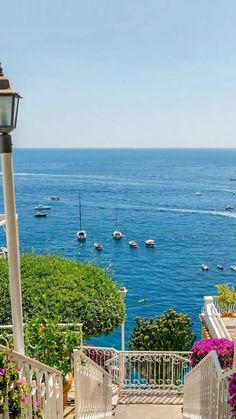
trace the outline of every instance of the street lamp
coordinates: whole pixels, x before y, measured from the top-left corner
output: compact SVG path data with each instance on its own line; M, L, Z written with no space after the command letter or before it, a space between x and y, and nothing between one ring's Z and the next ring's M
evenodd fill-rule
M24 354L23 320L22 311L21 284L20 273L19 251L18 230L16 215L14 189L12 162L12 142L9 133L16 128L19 100L21 97L13 88L10 80L4 76L2 67L0 63L0 151L2 167L2 176L5 214L6 220L6 231L8 254L8 266L10 287L11 307L13 328L14 348L19 353Z
M125 351L125 317L121 325L121 350L124 351ZM125 301L126 295L128 291L125 287L126 286L121 286L119 290L121 296L125 304Z

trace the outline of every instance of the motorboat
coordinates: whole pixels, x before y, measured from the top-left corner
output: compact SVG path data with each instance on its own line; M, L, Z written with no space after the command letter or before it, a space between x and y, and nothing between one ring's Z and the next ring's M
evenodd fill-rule
M224 268L224 266L219 264L217 264L217 268L220 270L223 270Z
M141 304L146 302L149 301L145 298L143 298L137 301L137 302Z
M122 239L123 235L121 231L119 230L118 229L118 225L117 210L117 199L116 202L116 221L115 219L116 223L116 229L112 234L112 235L115 240L119 240Z
M136 241L132 240L128 242L130 243L129 244L131 248L138 248L138 245Z
M38 205L34 207L34 210L46 210L51 209L51 206L45 205Z
M235 195L236 197L236 191L235 191L232 193L234 197Z
M202 270L207 271L209 270L209 268L207 264L202 264L201 266Z
M49 199L55 201L59 201L59 197L54 195L50 196L49 195Z
M46 217L47 215L47 213L39 211L35 213L34 216L37 217Z
M80 229L81 230L77 231L76 235L78 240L81 241L85 241L87 236L85 230L83 230L82 225L82 215L81 202L80 193L79 196L79 213L80 225Z
M236 265L232 265L231 268L231 270L236 271Z
M195 196L201 196L205 194L202 192L197 192L196 191Z
M97 241L94 245L96 250L100 251L103 250L103 246L102 243L98 242Z
M229 211L234 209L232 205L228 205L225 207L225 211Z
M149 240L145 240L145 243L147 247L155 247L155 241L151 239L147 239Z
M117 230L115 230L112 234L112 235L114 239L118 240L122 239L123 235L121 231Z

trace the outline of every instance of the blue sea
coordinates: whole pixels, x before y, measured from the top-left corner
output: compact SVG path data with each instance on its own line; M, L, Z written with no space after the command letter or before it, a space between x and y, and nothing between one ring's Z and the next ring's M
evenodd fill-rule
M236 274L229 267L236 262L236 198L232 194L236 187L236 182L229 180L236 175L236 149L61 149L14 149L15 190L17 210L19 217L19 226L21 251L29 251L33 249L42 254L48 251L81 261L89 261L104 267L109 267L118 286L124 284L128 290L126 301L127 312L126 327L126 342L135 323L133 319L137 316L156 316L170 307L182 312L190 314L194 325L194 330L200 337L200 326L198 318L203 302L204 295L216 295L215 284L225 282L236 285ZM93 343L120 348L120 328L108 336L103 336L92 339ZM81 245L76 238L76 232L79 228L79 213L78 202L80 192L82 204L83 226L87 233L87 241ZM35 219L33 207L37 204L49 204L53 206L45 219ZM112 233L115 228L116 200L118 209L118 226L125 236L121 241L112 240ZM157 246L153 249L147 248L143 242L147 239L154 239ZM104 252L97 252L94 247L95 241L101 241L104 245ZM128 244L128 240L137 240L139 249L131 249ZM49 201L48 197L53 194L61 197L58 202ZM209 264L209 272L204 272L201 268L202 263ZM224 207L229 204L235 207L235 211L225 211ZM0 230L0 243L5 244L4 232ZM0 195L0 212L3 212L2 189ZM222 272L217 269L216 264L222 264L226 268ZM199 197L194 194L199 191L205 194ZM137 302L141 299L146 299L144 303Z

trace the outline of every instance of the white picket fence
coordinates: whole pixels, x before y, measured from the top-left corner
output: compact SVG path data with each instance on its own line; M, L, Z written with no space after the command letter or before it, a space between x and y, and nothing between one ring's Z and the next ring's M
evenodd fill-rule
M215 351L211 351L199 364L197 364L185 378L184 395L184 402L183 415L184 419L231 419L230 407L227 402L229 396L228 393L228 378L231 374L236 372L236 370L230 370L224 373L223 374Z
M37 361L13 351L8 350L7 355L11 361L14 361L19 371L19 379L26 384L26 389L24 405L21 417L23 419L32 419L37 418L36 412L40 409L42 416L46 419L63 419L63 380L61 372L53 368L47 366ZM9 413L8 411L1 416L5 419L10 419ZM4 346L0 345L0 350L7 350Z

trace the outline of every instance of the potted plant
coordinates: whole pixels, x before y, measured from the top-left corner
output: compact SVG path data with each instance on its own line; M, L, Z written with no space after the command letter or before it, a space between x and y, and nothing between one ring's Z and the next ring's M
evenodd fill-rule
M80 335L67 325L63 328L58 325L60 319L56 318L51 319L41 315L35 315L30 321L26 323L25 330L25 342L27 355L47 365L55 368L62 372L63 376L63 402L65 407L68 393L72 383L72 369L71 362L74 349L80 345Z

